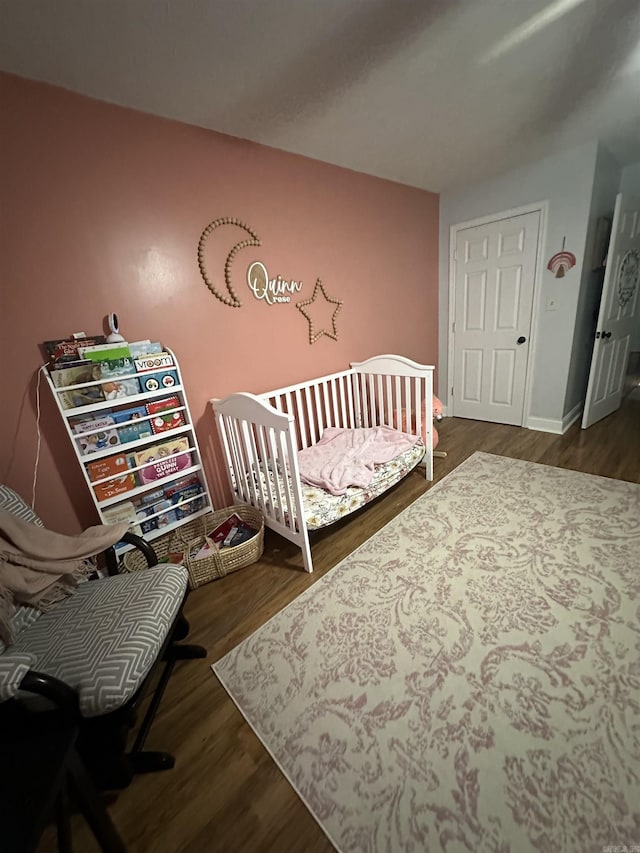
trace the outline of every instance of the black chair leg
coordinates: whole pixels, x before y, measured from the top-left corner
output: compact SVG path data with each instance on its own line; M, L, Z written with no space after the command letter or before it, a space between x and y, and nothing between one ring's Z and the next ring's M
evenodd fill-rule
M164 655L165 665L144 718L142 722L132 749L132 757L141 751L169 680L175 663L180 660L199 659L206 657L206 649L200 646L185 644L176 644L169 645Z
M72 853L71 829L70 824L70 809L67 782L63 776L57 796L56 803L56 819L57 839L58 849L59 853Z
M101 799L76 752L73 748L67 759L70 786L74 796L103 853L126 853L126 848L115 828Z
M177 619L173 630L172 641L179 641L184 639L188 636L190 628L190 624L184 615L181 613Z
M129 755L134 774L142 774L156 772L171 769L175 766L175 757L168 752L156 751L140 751Z

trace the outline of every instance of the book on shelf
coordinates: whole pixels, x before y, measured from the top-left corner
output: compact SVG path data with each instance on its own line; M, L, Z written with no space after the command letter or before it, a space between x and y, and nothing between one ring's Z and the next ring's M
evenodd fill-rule
M126 342L118 342L114 343L107 343L96 345L81 346L78 350L80 357L91 360L95 362L100 362L110 360L118 360L124 358L131 360L131 354L129 346Z
M130 376L135 374L135 368L133 360L129 357L115 358L103 359L94 362L97 366L99 373L100 379L110 379L125 376Z
M202 485L196 476L193 481L176 489L165 489L165 493L167 497L175 507L177 518L182 518L192 514L205 506L205 502Z
M159 353L163 351L163 348L160 342L153 342L147 339L128 343L132 359L137 359L146 355Z
M146 410L149 415L152 415L168 409L176 408L180 406L180 398L176 395L171 395L171 396L149 401L146 405Z
M98 501L103 501L124 493L133 489L136 487L136 479L133 472L119 477L113 478L107 481L93 485L94 492Z
M103 516L106 523L115 524L126 521L131 522L130 531L142 536L142 530L138 522L136 514L136 507L132 501L125 501L103 510Z
M160 373L151 373L140 375L140 381L143 392L152 392L164 389L168 390L178 385L178 378L176 370L170 370Z
M120 439L113 417L108 414L103 417L76 423L72 428L73 433L78 436L77 444L81 454L85 455L120 444Z
M92 482L109 477L121 477L129 468L128 461L126 455L121 452L112 456L105 457L93 462L89 462L86 467L89 478Z
M189 437L178 437L157 445L152 445L134 453L134 457L136 461L136 466L146 466L139 469L139 476L142 484L148 484L180 472L191 466L191 454L189 450Z
M176 428L185 424L184 417L182 411L175 411L167 412L166 410L174 409L180 406L180 401L178 397L174 395L173 396L149 402L146 407L148 415L155 415L150 422L153 433L158 434Z
M144 533L168 526L176 521L176 514L170 502L166 500L162 500L155 503L140 506L137 511L137 517L140 522L141 527Z
M147 416L147 409L143 406L112 410L112 415L117 425L121 443L129 443L153 435L153 431L150 421Z
M89 384L96 383L95 366L90 363L77 366L66 367L62 366L52 369L50 373L51 379L56 388L64 388L77 385L83 386L59 393L60 404L64 410L94 404L106 400L101 384Z
M138 373L149 372L154 372L168 368L173 367L175 363L172 355L167 352L163 351L155 354L147 354L141 357L135 359L135 368Z
M105 400L115 400L122 399L128 396L132 396L140 393L140 384L137 378L133 377L118 377L106 382L102 386Z
M52 366L80 359L79 350L81 347L98 345L106 343L106 338L102 335L95 335L90 337L85 336L51 340L43 342L42 346L46 360Z
M197 473L193 473L177 480L172 481L164 486L164 492L165 496L173 501L173 503L178 504L186 498L202 492L203 488Z
M165 499L166 497L165 493L162 487L160 487L149 492L146 492L141 495L139 500L141 504L148 504L157 502L157 501Z
M63 370L67 370L73 368L85 368L88 372L93 372L94 363L87 359L75 358L77 359L65 359L54 362L49 367L50 373Z

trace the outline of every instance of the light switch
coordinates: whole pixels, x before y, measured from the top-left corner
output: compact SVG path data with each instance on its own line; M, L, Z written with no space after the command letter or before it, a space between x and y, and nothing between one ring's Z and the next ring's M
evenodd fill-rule
M557 310L557 299L551 296L547 298L545 305L545 309L548 311L553 311Z

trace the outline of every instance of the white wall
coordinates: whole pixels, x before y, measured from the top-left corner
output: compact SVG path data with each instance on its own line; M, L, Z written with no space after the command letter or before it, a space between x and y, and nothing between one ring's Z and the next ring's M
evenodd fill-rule
M640 195L640 161L627 166L622 169L620 184L620 191L630 193L634 195Z
M549 212L546 231L542 244L543 271L537 321L537 339L533 340L529 369L533 371L530 417L541 422L562 423L574 330L598 149L598 143L594 140L573 149L556 154L487 182L459 191L442 195L440 201L440 269L439 382L438 395L446 404L448 400L447 376L448 360L449 237L451 226L473 219L541 201L547 200ZM567 238L565 248L575 254L578 264L562 278L558 280L545 268L549 258L562 248L563 238ZM556 299L557 311L546 311L545 307L548 297Z
M622 171L620 186L620 191L640 197L640 162L626 166ZM631 347L631 352L640 352L640 312L638 312L636 319L636 325L632 336Z
M617 161L604 146L599 144L595 171L579 297L577 306L572 349L564 407L564 416L581 409L585 399L602 289L604 281L604 269L593 270L593 259L598 219L603 216L613 217L616 197L619 190L621 175L621 169Z

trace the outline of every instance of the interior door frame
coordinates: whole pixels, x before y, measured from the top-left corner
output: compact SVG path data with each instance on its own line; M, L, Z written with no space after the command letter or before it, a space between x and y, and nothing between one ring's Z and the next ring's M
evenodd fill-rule
M453 415L453 402L451 398L454 376L455 333L453 327L453 319L455 315L455 250L458 232L476 226L486 225L496 221L530 213L540 212L540 219L534 277L531 330L525 378L525 390L523 408L522 426L527 427L530 413L531 391L533 376L531 366L534 362L537 346L538 318L541 299L541 285L544 266L542 251L547 242L548 200L538 202L486 215L470 220L460 222L450 226L449 251L448 337L447 402L448 415Z

